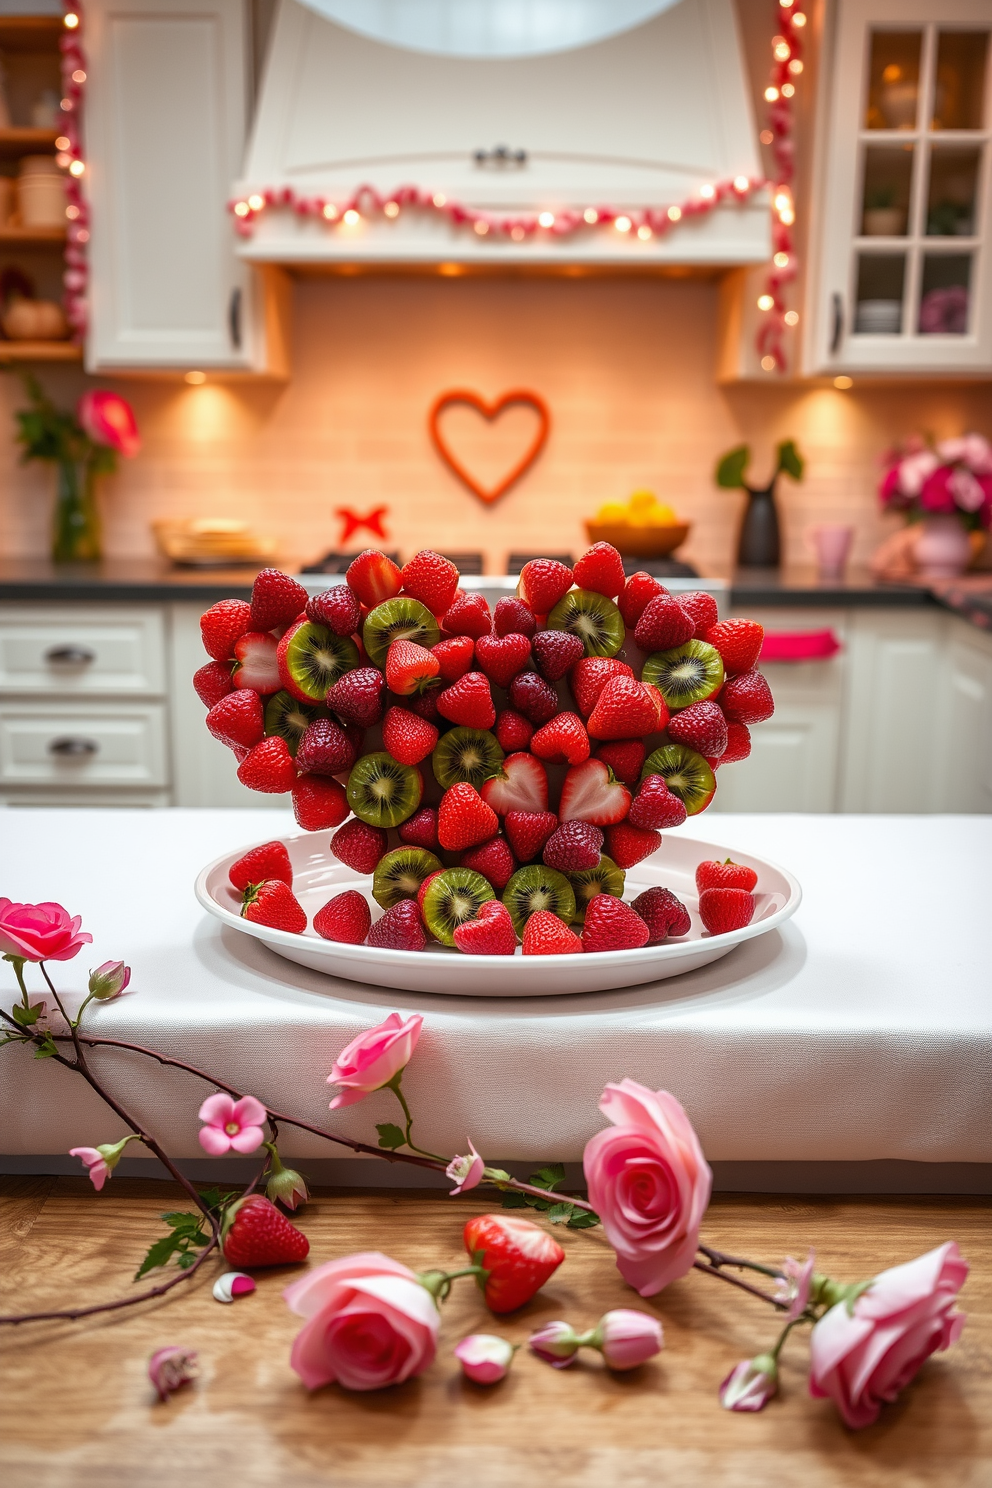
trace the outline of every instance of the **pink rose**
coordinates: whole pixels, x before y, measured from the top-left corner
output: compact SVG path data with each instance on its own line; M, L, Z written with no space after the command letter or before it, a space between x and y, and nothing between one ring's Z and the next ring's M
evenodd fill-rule
M881 480L878 490L879 497L884 505L899 505L903 497L900 482L900 471L898 465L893 465L887 469Z
M924 482L920 491L920 504L927 513L955 514L956 508L951 480L952 467L942 466L933 472Z
M368 1094L383 1087L400 1074L410 1060L418 1041L423 1020L422 1015L414 1015L404 1021L394 1012L381 1024L355 1038L338 1057L326 1082L346 1087L331 1101L329 1109L336 1110L360 1101Z
M0 954L6 954L35 962L46 960L67 960L73 958L85 943L92 943L92 936L80 930L81 916L71 917L60 904L47 902L35 905L15 903L5 898L0 898Z
M723 1381L719 1390L720 1403L725 1409L738 1412L757 1412L763 1409L778 1391L778 1373L775 1359L768 1353L743 1361L736 1365Z
M326 1263L288 1287L282 1294L291 1310L308 1320L294 1341L289 1363L310 1390L334 1381L351 1390L371 1390L402 1382L422 1372L434 1359L440 1319L434 1299L412 1271L387 1256L374 1252L357 1254Z
M499 1336L486 1334L473 1334L462 1340L453 1351L460 1363L464 1375L476 1384L489 1385L500 1381L505 1377L512 1362L516 1346Z
M211 1156L220 1156L232 1149L238 1153L247 1154L256 1151L264 1139L263 1125L266 1120L266 1108L254 1097L246 1096L235 1102L231 1096L222 1091L204 1100L199 1110L199 1119L207 1124L197 1133L201 1145Z
M586 1145L583 1162L591 1204L601 1218L607 1238L617 1254L617 1264L623 1278L643 1296L651 1296L689 1271L696 1255L700 1227L711 1193L712 1175L690 1121L676 1098L666 1091L653 1092L633 1080L607 1085L599 1108L614 1126L594 1135Z
M810 1394L819 1398L832 1397L845 1423L855 1430L876 1422L883 1402L893 1402L933 1352L945 1350L960 1335L966 1315L954 1310L955 1298L969 1271L954 1242L949 1242L914 1260L880 1273L850 1307L843 1301L831 1308L814 1327L811 1339Z
M84 431L94 443L108 447L128 458L137 454L141 444L134 413L129 404L117 394L106 390L90 390L80 398L76 410L77 418Z
M445 1171L448 1178L456 1182L456 1186L449 1192L452 1197L477 1187L485 1174L484 1161L474 1147L472 1140L468 1139L470 1154L463 1156L456 1156L448 1165Z

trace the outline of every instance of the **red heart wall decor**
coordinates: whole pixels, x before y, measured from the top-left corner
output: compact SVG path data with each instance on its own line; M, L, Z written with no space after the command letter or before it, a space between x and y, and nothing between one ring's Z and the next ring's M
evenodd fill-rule
M536 392L521 389L511 390L490 403L472 390L454 389L441 394L431 407L428 423L431 439L441 458L474 495L487 504L494 503L530 468L544 447L550 430L550 412L545 402ZM486 488L470 473L454 454L445 440L440 423L444 410L455 404L467 405L491 423L510 406L523 405L537 413L538 424L535 436L519 460L496 485Z

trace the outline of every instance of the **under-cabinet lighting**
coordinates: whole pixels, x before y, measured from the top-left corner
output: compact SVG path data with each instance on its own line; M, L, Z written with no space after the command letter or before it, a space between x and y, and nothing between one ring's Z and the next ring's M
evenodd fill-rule
M197 370L190 370L185 375L185 383L192 385L201 385L206 382L206 375L203 371Z
M850 376L840 375L834 379L833 384L836 389L841 390L849 390L853 385L853 380Z

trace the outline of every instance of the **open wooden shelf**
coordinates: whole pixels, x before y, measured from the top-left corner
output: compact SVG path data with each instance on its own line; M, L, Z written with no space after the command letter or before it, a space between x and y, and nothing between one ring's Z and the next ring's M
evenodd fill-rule
M57 51L60 37L66 32L61 17L44 15L0 16L0 48L6 51L26 52L31 53Z
M82 360L83 351L80 345L66 341L0 341L0 364L16 362L78 362Z
M17 158L25 155L55 153L55 139L59 136L60 130L23 127L0 128L0 158Z
M62 227L39 227L1 226L0 231L0 247L6 244L21 246L50 246L61 247L66 241L66 229Z

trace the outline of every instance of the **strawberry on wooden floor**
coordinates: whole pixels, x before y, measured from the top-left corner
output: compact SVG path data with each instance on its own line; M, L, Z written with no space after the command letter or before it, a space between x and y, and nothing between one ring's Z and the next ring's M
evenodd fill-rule
M230 1265L238 1269L298 1263L306 1259L310 1248L308 1239L265 1197L254 1194L232 1203L225 1216L222 1243L224 1256Z
M565 1259L565 1251L546 1231L530 1221L508 1214L486 1214L472 1219L465 1225L463 1235L466 1250L474 1262L483 1266L488 1273L483 1285L483 1294L491 1311L501 1314L516 1310L532 1298L546 1283Z

